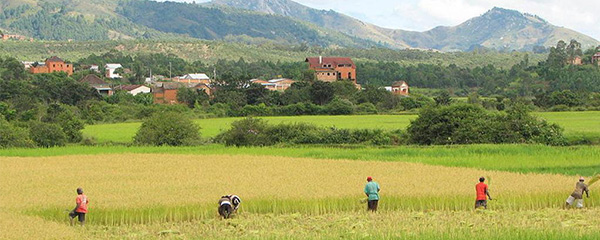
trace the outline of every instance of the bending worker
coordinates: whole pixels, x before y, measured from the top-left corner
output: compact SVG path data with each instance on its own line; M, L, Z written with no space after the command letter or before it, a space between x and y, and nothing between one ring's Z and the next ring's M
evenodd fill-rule
M373 181L372 177L368 176L370 177L367 177L367 182L368 182L365 187L364 192L368 198L368 211L376 212L377 210L379 198L379 194L380 188L378 184L378 183Z
M219 201L219 207L218 209L219 215L226 219L230 217L233 213L237 212L241 202L241 199L236 195L225 195L224 197L223 195Z
M585 179L582 177L580 177L579 182L576 183L575 189L573 193L567 198L565 207L571 207L576 201L576 207L579 208L583 208L583 193L585 192L586 195L589 199L589 191L588 186L584 183Z

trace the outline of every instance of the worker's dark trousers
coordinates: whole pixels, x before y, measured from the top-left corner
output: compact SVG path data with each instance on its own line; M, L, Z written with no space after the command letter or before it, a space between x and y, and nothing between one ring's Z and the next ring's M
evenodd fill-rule
M225 218L229 218L232 212L232 208L231 205L227 204L224 204L219 207L218 211L221 216Z
M369 200L368 203L368 210L373 211L373 212L377 211L378 204L378 200Z

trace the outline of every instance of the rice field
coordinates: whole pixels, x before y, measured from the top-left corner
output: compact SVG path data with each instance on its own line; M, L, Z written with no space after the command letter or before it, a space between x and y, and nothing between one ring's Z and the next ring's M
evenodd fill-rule
M416 115L352 115L348 116L302 116L280 117L262 117L272 123L283 123L300 122L314 124L320 126L334 126L338 128L359 128L391 130L404 129L409 125L410 121L416 118ZM565 129L565 135L570 138L600 138L600 112L564 112L554 113L550 112L538 113L535 114L553 123L557 123ZM127 123L89 125L83 130L85 136L92 137L101 143L111 142L118 143L130 143L141 124L138 122L129 122ZM217 119L199 119L194 121L202 128L201 133L203 137L213 137L222 131L227 130L232 122L242 118L219 118Z
M296 239L353 238L463 239L481 236L497 239L532 239L597 238L600 220L595 217L600 211L600 199L593 194L600 189L600 185L592 186L592 197L585 202L588 209L580 211L560 209L564 200L572 190L578 176L538 173L523 173L460 167L430 165L417 162L350 160L237 154L147 154L124 153L112 154L21 157L0 157L0 181L3 192L0 196L0 239L30 239L117 238L138 239L169 238L181 239L214 238L292 238ZM76 187L83 187L91 201L86 228L68 226L65 209L73 208ZM240 215L230 221L219 220L216 214L216 202L222 194L238 193L243 199ZM362 192L367 174L373 176L382 188L380 210L377 214L366 214ZM488 176L492 197L489 211L473 211L474 186L479 176Z

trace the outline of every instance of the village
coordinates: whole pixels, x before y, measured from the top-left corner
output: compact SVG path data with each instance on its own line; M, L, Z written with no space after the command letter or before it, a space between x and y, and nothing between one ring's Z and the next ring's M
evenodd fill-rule
M167 77L160 75L151 75L146 78L144 84L115 84L108 81L123 79L122 73L130 72L119 63L107 63L102 68L96 64L85 68L95 74L89 74L78 80L94 88L101 96L111 96L117 91L124 91L134 96L141 93L152 93L155 104L178 104L177 94L180 89L187 88L205 92L210 98L218 88L215 84L215 79L211 79L206 73L189 73L181 76ZM357 82L356 65L351 58L343 57L328 57L319 56L304 59L310 70L314 71L315 79L324 82L347 81L353 83L356 88L361 90L362 86ZM72 63L68 63L55 55L42 62L22 61L23 66L32 74L63 72L70 76L74 74L74 67ZM247 84L259 84L268 90L283 92L292 86L297 80L282 78L274 79L248 79ZM405 81L397 81L390 85L383 88L396 95L403 96L409 96L409 84ZM105 74L100 74L102 69Z

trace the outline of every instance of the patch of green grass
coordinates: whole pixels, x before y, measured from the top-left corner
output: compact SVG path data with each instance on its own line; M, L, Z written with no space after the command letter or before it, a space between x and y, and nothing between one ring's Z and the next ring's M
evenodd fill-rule
M382 129L386 130L405 129L409 125L410 121L416 118L416 115L351 115L349 116L297 116L275 117L261 117L273 124L299 122L314 124L320 126L343 128L351 128ZM558 124L565 129L565 134L569 139L574 139L583 137L593 139L600 139L600 112L564 112L556 113L550 112L534 113L550 122ZM115 143L131 143L134 135L142 124L138 122L107 124L89 125L83 130L84 136L93 137L100 143L114 142ZM229 129L231 123L242 118L217 118L215 119L201 119L194 121L202 128L201 133L203 137L213 137L222 131Z
M357 128L380 129L390 130L406 128L412 119L416 119L416 115L353 115L349 116L296 116L274 117L262 117L272 124L283 123L302 122L321 126L341 128ZM100 143L112 142L117 143L131 143L137 131L142 124L138 122L130 122L126 123L88 125L83 131L84 136L93 137ZM243 118L215 118L213 119L199 119L194 121L203 129L200 130L203 137L213 137L221 132L229 129L232 122Z
M32 157L49 156L136 153L190 154L206 155L210 154L225 155L244 155L298 157L322 159L342 159L372 161L389 161L412 162L434 165L475 168L479 169L529 173L549 173L590 176L600 172L600 146L555 147L536 145L483 145L418 147L414 146L395 147L383 148L354 146L344 147L301 146L283 147L265 147L243 148L227 147L220 145L207 145L196 147L146 147L102 146L91 147L83 146L77 146L43 149L0 149L0 156L13 156Z
M574 139L579 139L583 138L592 139L600 139L600 112L596 111L583 111L581 112L552 112L534 113L537 115L545 119L549 122L558 124L565 129L565 134L567 138Z

